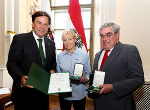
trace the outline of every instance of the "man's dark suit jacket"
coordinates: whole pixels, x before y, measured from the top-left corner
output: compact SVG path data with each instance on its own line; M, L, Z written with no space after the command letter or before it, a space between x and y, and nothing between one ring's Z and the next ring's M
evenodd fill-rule
M96 110L136 110L132 93L135 90L144 83L144 74L143 70L142 63L139 53L136 47L132 45L124 44L118 42L113 49L104 64L101 71L105 71L105 75L104 84L113 84L114 90L113 92L107 94L99 95L94 99L95 109ZM95 56L93 68L93 72L96 70L98 70L98 63L102 50L95 55Z
M40 100L45 100L45 101L49 98L46 95L34 89L27 88L21 87L20 83L22 75L23 76L28 76L29 71L31 66L33 62L41 66L42 67L41 59L39 50L35 39L32 32L28 33L20 34L14 36L12 43L10 47L8 58L7 67L8 71L10 75L13 79L12 97L12 101L15 103L21 103L20 101L22 101L22 103L27 103L26 101L27 101L32 104L33 103L39 100L39 104L40 102ZM56 68L56 62L55 47L55 43L51 40L45 37L44 38L45 46L45 50L46 56L45 65L44 69L48 72L50 72L50 70L55 70ZM44 97L47 99L42 99L40 98ZM38 105L38 103L36 103L37 107ZM44 102L42 103L46 103L48 102ZM32 105L33 107L34 105L34 104ZM44 110L44 109L45 108L41 109Z

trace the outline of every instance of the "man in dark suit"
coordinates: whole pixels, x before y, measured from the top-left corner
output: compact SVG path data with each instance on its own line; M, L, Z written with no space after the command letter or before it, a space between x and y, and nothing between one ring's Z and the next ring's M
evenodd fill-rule
M114 23L110 22L103 25L102 25L99 32L100 32L100 41L102 49L102 50L98 52L95 56L93 68L93 74L95 70L99 70L105 51L109 50L108 55L108 56L100 71L104 71L105 73L104 83L103 85L99 85L100 88L102 88L98 95L97 94L95 98L94 99L95 110L136 110L136 108L133 97L132 92L142 85L144 82L144 74L143 70L142 63L139 53L136 47L132 45L126 44L122 44L119 40L120 30L120 26Z
M33 87L31 85L27 85L26 82L30 68L33 62L37 64L47 71L52 73L55 72L56 66L55 44L53 41L45 37L44 37L48 30L48 28L51 22L51 18L50 17L47 13L42 11L38 11L32 15L32 25L33 31L26 33L15 35L11 44L8 57L7 68L10 75L13 79L12 96L12 100L14 104L15 108L15 110L48 110L49 98L49 96L37 90ZM39 44L38 39L42 39L43 41L42 43L44 55L44 65L42 62L39 49Z

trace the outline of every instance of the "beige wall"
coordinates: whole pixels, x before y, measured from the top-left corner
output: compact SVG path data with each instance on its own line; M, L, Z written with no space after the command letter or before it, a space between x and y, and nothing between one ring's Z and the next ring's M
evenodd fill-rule
M122 41L122 42L136 45L139 50L143 63L145 74L146 75L150 75L150 57L149 59L150 53L150 17L150 0L116 0L116 19L117 23L119 23L121 27L121 32L120 41Z

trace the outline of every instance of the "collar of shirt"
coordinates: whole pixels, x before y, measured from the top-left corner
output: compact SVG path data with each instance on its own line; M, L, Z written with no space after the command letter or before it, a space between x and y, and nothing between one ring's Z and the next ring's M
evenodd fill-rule
M100 55L100 57L98 63L98 67L99 69L101 64L105 51L105 50L103 49ZM113 48L112 47L108 53L108 57L109 56L114 47Z
M44 40L43 36L42 38L40 38L36 35L34 31L32 31L33 33L33 35L36 41L38 39L43 39Z
M108 57L109 56L114 47L113 48L112 47L108 53ZM102 52L104 56L105 51L104 48L102 51ZM101 55L102 55L102 54L101 53Z
M76 54L80 51L79 50L77 47L76 49L73 53L72 51L72 54ZM64 50L63 55L68 54L66 50Z
M45 45L44 38L45 37L40 38L36 35L34 31L32 31L34 37L38 47L39 47L39 41L36 39L43 39L42 45L43 47L44 55L46 59Z

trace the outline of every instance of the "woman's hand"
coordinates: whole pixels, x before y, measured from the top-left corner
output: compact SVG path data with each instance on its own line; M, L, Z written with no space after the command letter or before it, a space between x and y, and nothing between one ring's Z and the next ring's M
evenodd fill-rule
M54 70L50 70L50 73L53 74L56 72Z
M85 83L88 82L88 78L87 80L86 75L84 71L83 70L83 74L81 79L80 80L81 83Z

